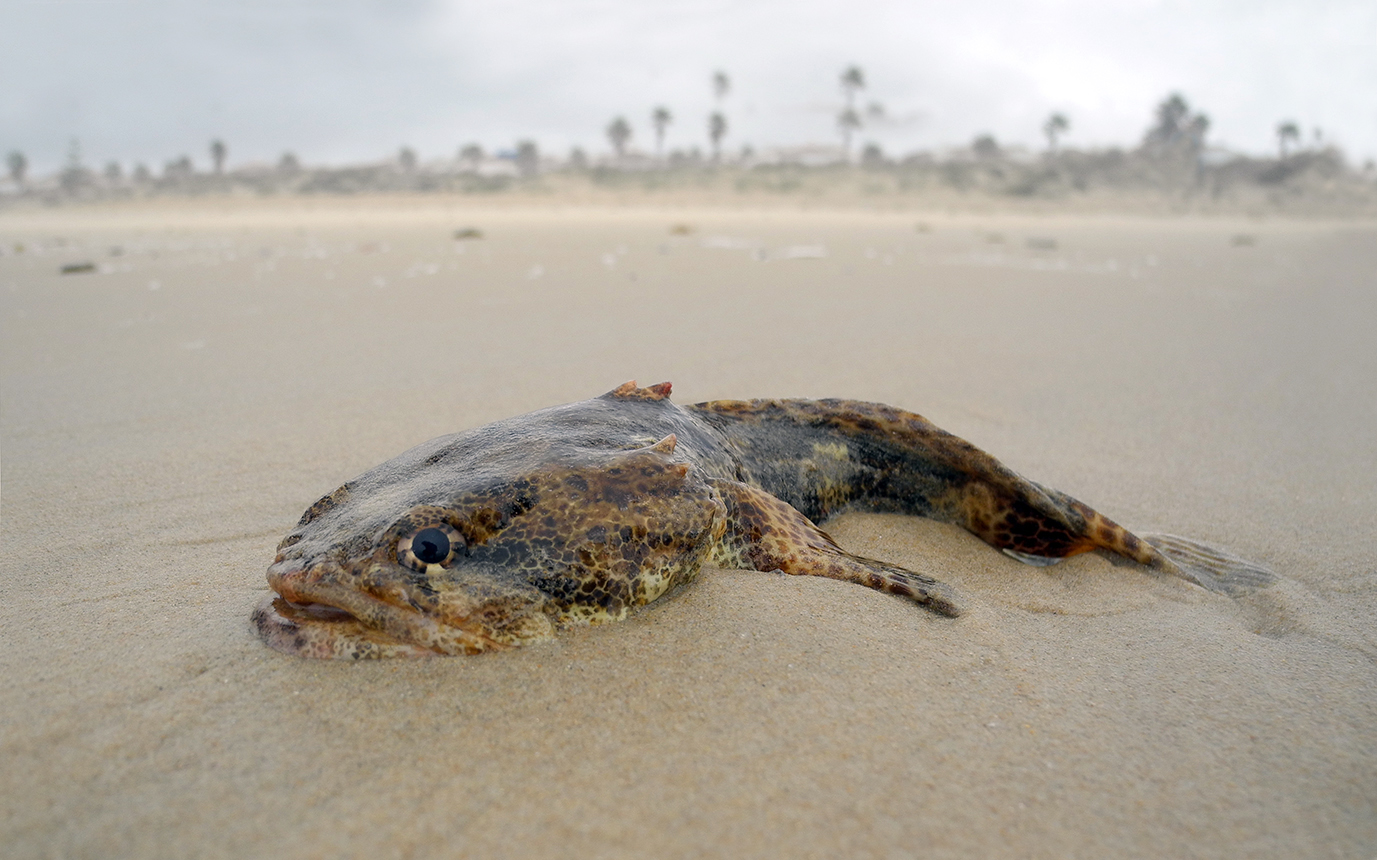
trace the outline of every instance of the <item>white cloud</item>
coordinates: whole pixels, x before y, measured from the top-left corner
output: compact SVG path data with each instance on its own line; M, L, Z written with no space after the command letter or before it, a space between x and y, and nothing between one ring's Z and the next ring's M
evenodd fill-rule
M1213 118L1212 139L1255 152L1271 149L1273 128L1283 118L1321 129L1357 157L1377 156L1377 7L1369 0L1334 2L1128 0L1114 3L1066 0L1036 3L855 0L846 4L778 0L649 2L633 0L389 2L272 2L155 0L151 2L25 4L8 10L12 49L0 56L0 149L22 148L41 171L58 165L70 137L79 137L91 162L144 160L154 166L185 151L204 163L207 142L218 135L229 141L231 161L272 160L289 148L311 162L382 158L410 143L424 158L450 154L464 141L509 147L518 137L535 137L545 149L608 148L601 132L614 115L624 114L636 130L633 146L651 147L650 110L663 102L675 113L669 146L705 145L711 70L722 67L732 75L730 146L831 141L840 70L854 61L866 70L870 85L862 100L883 102L891 115L911 120L862 132L892 151L965 143L980 132L1037 147L1042 119L1054 109L1071 116L1070 145L1136 145L1158 99L1177 89Z

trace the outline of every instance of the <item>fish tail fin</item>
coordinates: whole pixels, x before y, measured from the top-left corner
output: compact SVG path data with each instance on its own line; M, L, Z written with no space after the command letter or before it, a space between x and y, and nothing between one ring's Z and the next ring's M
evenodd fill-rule
M1275 574L1267 568L1220 547L1170 534L1136 534L1080 502L1060 493L1042 488L1052 498L1083 519L1083 541L1068 548L1066 556L1091 549L1107 550L1154 569L1180 577L1211 591L1231 596L1238 596L1264 588L1274 582ZM1037 559L1019 558L1027 563L1038 563ZM1020 557L1006 549L1006 553Z
M1197 541L1169 534L1142 534L1141 539L1153 548L1160 561L1154 559L1150 566L1178 575L1211 591L1231 596L1246 594L1267 587L1275 580L1275 574L1266 567L1241 557L1225 549Z

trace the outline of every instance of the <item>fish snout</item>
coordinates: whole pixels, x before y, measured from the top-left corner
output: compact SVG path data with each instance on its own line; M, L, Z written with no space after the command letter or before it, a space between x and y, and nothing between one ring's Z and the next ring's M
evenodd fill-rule
M303 604L313 602L312 594L323 583L337 581L342 570L338 564L328 562L312 564L301 558L283 559L280 555L268 569L267 580L270 586L282 598L293 603Z

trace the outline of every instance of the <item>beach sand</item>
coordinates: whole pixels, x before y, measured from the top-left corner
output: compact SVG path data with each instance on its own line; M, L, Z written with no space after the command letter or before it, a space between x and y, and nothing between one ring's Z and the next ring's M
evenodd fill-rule
M532 857L1374 857L1377 845L1377 227L1372 221L1307 221L626 206L592 209L428 199L187 201L0 212L1 498L2 846L5 857L457 856ZM910 409L1134 529L1174 532L1224 545L1279 572L1274 588L1235 600L1090 554L1044 570L1019 565L958 529L904 516L844 514L826 526L845 548L933 575L960 590L971 611L953 621L861 587L820 579L707 568L695 584L619 624L570 631L551 644L478 657L349 664L291 658L266 649L248 623L277 542L312 501L364 470L431 437L607 390L629 379L673 382L675 401L790 396L866 398ZM60 275L61 266L90 262L96 271Z

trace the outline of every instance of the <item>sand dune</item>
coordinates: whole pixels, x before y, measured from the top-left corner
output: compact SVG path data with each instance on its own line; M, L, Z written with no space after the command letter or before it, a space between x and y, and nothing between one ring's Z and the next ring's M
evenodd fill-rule
M3 494L3 843L12 857L330 856L1369 857L1377 846L1377 436L1377 226L1371 223L647 207L496 206L435 199L168 203L0 213ZM1225 545L1278 571L1277 586L1236 600L1091 555L1032 570L950 527L899 516L845 514L827 526L845 548L934 575L960 589L972 611L949 621L863 588L812 578L718 570L622 624L570 632L553 644L483 657L352 665L290 659L264 648L248 624L277 541L308 504L346 479L426 438L537 408L596 395L630 378L674 381L676 401L797 395L877 400L916 410L1037 480L1077 496L1130 527L1179 533Z

